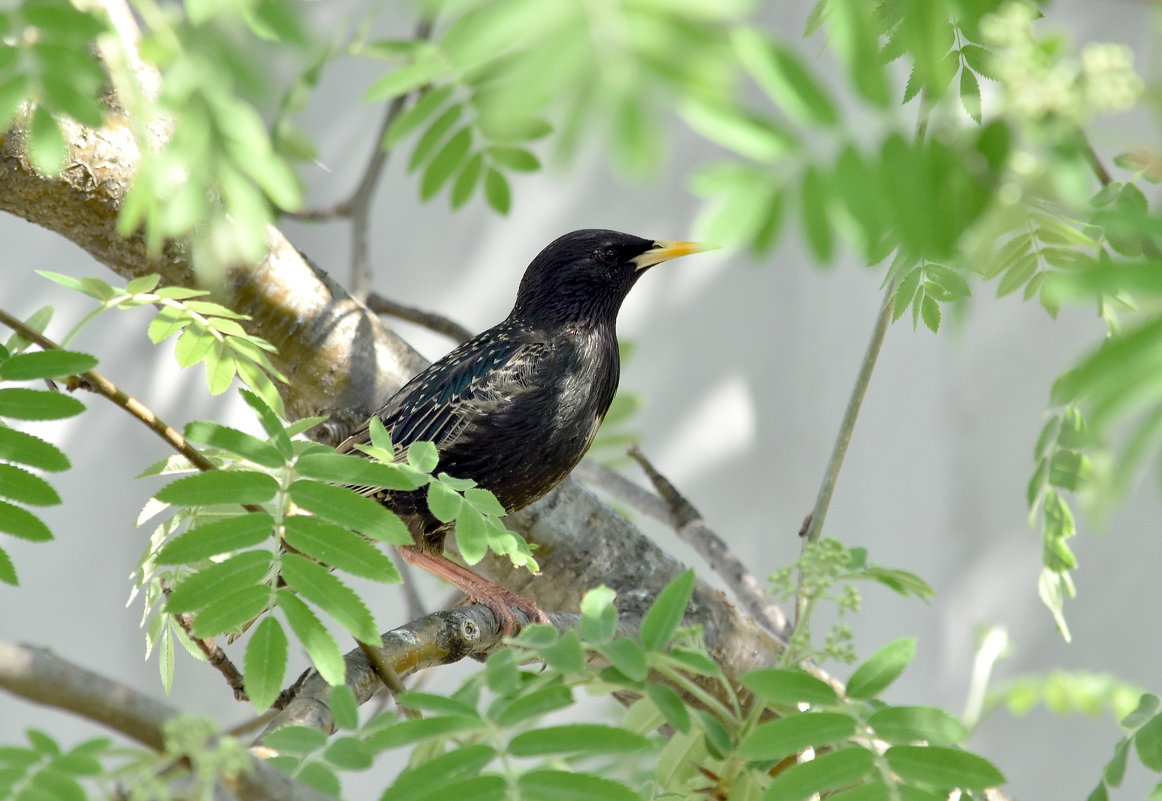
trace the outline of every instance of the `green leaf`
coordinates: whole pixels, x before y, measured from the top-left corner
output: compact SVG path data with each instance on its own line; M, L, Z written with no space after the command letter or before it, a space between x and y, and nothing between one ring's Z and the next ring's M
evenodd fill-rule
M767 700L776 704L792 706L802 703L823 706L835 703L838 699L835 690L827 683L800 670L788 669L759 669L747 672L740 677L742 684L748 689Z
M528 719L570 706L574 701L571 689L563 684L551 684L501 704L495 715L497 725L507 727Z
M461 747L404 770L380 797L380 801L416 801L422 798L472 799L478 801L478 797L475 792L465 793L463 789L452 791L453 786L462 788L467 782L474 781L482 769L496 757L496 750L490 746L478 743ZM480 777L487 781L485 787L499 781L501 795L507 790L507 783L498 776Z
M853 698L869 699L879 694L899 676L914 657L916 652L916 638L902 638L884 646L855 670L847 686L847 694Z
M372 499L359 495L351 490L301 478L292 484L289 491L292 499L300 506L321 518L356 530L379 541L397 545L413 545L411 535L399 517Z
M315 614L305 603L288 590L283 589L278 592L277 602L293 632L297 640L307 652L322 678L333 686L342 684L345 679L345 663L337 642Z
M274 522L272 517L265 513L249 513L199 525L178 536L159 551L155 559L158 565L189 564L221 554L257 545L270 538Z
M43 479L17 466L0 463L0 496L4 496L26 504L42 506L55 505L61 503L60 496L52 486Z
M455 536L458 549L465 563L471 566L476 564L486 555L488 544L486 528L483 518L474 509L466 508L457 518L455 524ZM439 485L434 482L429 489L429 497L431 488Z
M463 111L463 106L457 103L450 106L433 122L417 142L408 163L408 172L414 171L426 162L460 118Z
M647 685L646 692L648 696L673 728L682 733L689 731L691 720L685 702L678 693L668 686L663 684L652 683Z
M179 332L192 323L193 319L185 311L169 306L162 306L148 327L147 334L152 343L157 344Z
M489 205L501 215L507 215L511 207L511 190L508 182L504 175L495 169L490 167L485 173L484 185L485 197Z
M1134 745L1141 761L1149 769L1157 772L1162 771L1162 713L1155 715L1140 727L1134 734Z
M295 463L296 472L304 477L356 487L375 487L396 490L413 490L423 486L398 466L374 461L362 456L329 452L317 452L302 455Z
M372 754L362 741L353 737L341 737L333 740L329 745L324 753L324 757L328 763L344 770L350 771L357 770L365 770L372 765Z
M439 459L438 451L433 443L425 441L421 441L410 444L407 449L407 463L420 472L431 473L436 469Z
M456 734L485 730L488 726L481 718L472 716L435 716L433 717L401 720L369 737L366 742L373 752L377 752L435 738L441 738Z
M458 517L462 504L461 496L440 482L433 482L428 486L427 499L428 507L433 516L438 520L445 523L450 522Z
M29 135L28 147L30 159L37 170L50 178L56 177L65 165L68 154L67 142L55 119L43 106L36 106L29 125L28 135Z
M81 401L69 395L51 391L13 387L0 390L0 416L28 420L49 420L62 419L74 416L84 411L85 407Z
M446 68L443 61L434 49L423 49L416 52L413 63L400 67L377 81L365 92L364 99L369 102L388 100L432 82L443 74Z
M511 146L491 146L486 151L487 155L496 163L511 170L523 172L532 172L541 168L541 164L534 154L523 148Z
M395 147L429 118L453 96L454 86L448 85L425 92L414 104L395 119L385 134L382 144L383 149L390 149Z
M641 626L641 643L647 651L660 651L664 649L685 615L695 584L695 576L692 569L680 574L667 584L658 595L643 619Z
M283 753L298 756L304 756L324 748L328 739L328 734L318 729L305 726L285 726L263 735L263 743Z
M615 591L603 585L586 592L581 601L580 608L581 615L580 632L586 641L597 644L608 642L615 634L618 620L617 611L613 603L616 596Z
M279 696L287 667L289 643L281 625L272 617L266 617L259 622L246 647L244 664L245 668L245 691L258 712L268 709Z
M611 662L613 666L631 681L640 682L645 680L649 671L645 653L639 643L626 637L621 637L599 646L597 650Z
M769 119L750 114L733 106L712 104L708 102L689 100L680 107L681 117L693 130L709 140L756 162L763 163L772 163L797 148L798 144L793 136Z
M13 586L19 586L18 577L13 563L7 552L0 548L0 582Z
M828 262L833 254L833 243L830 213L829 183L825 175L812 164L804 172L800 190L801 215L808 244L815 258L822 263Z
M539 769L522 774L517 781L521 793L520 797L525 801L640 801L640 796L621 783L588 774L565 771Z
M580 754L625 753L645 750L650 747L650 741L642 735L620 728L606 725L582 723L541 728L521 733L510 741L508 751L515 756L522 757L552 754Z
M278 482L268 474L245 470L212 470L176 480L161 489L154 497L163 502L181 506L201 506L223 504L260 504L271 500L279 489Z
M272 599L272 592L270 587L263 585L247 586L235 592L220 590L219 596L194 614L191 630L192 636L202 638L214 637L227 632L239 630L241 626L263 613L268 607Z
M483 153L477 153L467 160L454 181L451 192L450 203L453 210L461 207L468 201L479 182L484 168Z
M366 539L348 529L318 518L301 515L292 515L285 520L285 538L287 543L296 550L325 564L354 575L385 583L399 583L403 580L391 559Z
M212 352L219 338L203 325L194 320L193 323L185 328L179 338L175 347L175 357L182 368L192 366L206 359Z
M68 457L57 447L36 436L0 425L0 459L17 462L49 471L56 472L66 470L71 466Z
M34 541L49 541L53 538L50 530L39 518L22 508L0 500L0 532L4 532L25 540Z
M472 144L472 132L470 127L465 126L455 133L439 150L428 165L421 180L420 196L423 201L429 200L438 193L467 158Z
M982 122L982 114L980 86L975 73L969 69L961 69L960 88L960 99L965 110L968 114L979 126Z
M836 125L840 119L837 110L820 83L789 48L776 40L768 39L753 28L738 28L733 37L734 48L744 66L770 99L791 118L803 125Z
M1004 776L988 761L978 756L960 750L930 746L897 745L890 748L884 753L890 769L906 781L928 785L939 790L955 788L977 790L997 786L1005 782Z
M762 801L804 801L815 794L851 784L861 779L874 769L874 755L861 747L850 747L817 756L813 760L793 765L780 773L762 796Z
M14 355L4 361L0 366L0 379L9 380L26 380L63 377L79 374L92 369L98 364L97 359L88 354L62 350L48 350Z
M937 746L953 746L968 736L964 726L957 718L938 708L921 706L906 706L904 707L887 707L872 714L868 721L879 737L890 743L903 744L919 741L924 741Z
M576 631L566 631L560 637L556 644L542 649L540 655L549 665L560 671L567 673L579 673L583 671L585 666L585 654Z
M269 468L278 468L283 466L285 462L283 455L271 444L236 429L208 421L194 421L186 425L184 432L186 439L199 444L224 450L242 459L248 460Z
M281 575L288 585L302 596L322 609L355 638L363 642L378 643L380 635L373 616L357 594L319 564L297 554L287 553L281 558Z
M246 551L185 577L170 593L166 600L166 611L175 614L192 611L205 607L225 593L236 592L241 589L258 585L263 580L273 561L273 555L265 551Z
M841 742L853 736L856 729L856 721L846 714L829 712L797 714L760 724L740 742L738 753L744 758L756 760L780 760L809 747L816 747Z
M1102 775L1104 782L1113 787L1120 787L1124 778L1131 746L1131 738L1123 737L1117 743L1114 750L1114 754L1104 767Z
M477 714L476 709L471 705L459 699L437 694L414 691L409 691L398 695L397 700L399 705L403 708L433 712L444 715L453 715L472 716Z

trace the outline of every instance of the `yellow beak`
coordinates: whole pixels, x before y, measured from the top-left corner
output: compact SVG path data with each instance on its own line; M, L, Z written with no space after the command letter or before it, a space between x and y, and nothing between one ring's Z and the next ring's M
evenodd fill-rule
M660 240L655 242L652 248L630 260L636 265L639 271L668 260L683 256L715 249L715 247L687 241Z

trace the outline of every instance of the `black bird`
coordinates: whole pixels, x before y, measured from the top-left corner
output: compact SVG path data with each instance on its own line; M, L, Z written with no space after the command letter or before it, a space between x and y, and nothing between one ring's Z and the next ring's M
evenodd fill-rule
M539 253L524 273L512 311L502 322L465 342L412 379L377 411L399 456L413 441L432 440L440 453L438 469L458 478L470 478L493 492L509 513L536 501L565 478L587 451L612 401L619 382L619 357L615 329L617 314L625 297L646 269L664 261L705 249L691 242L649 240L609 230L579 230L560 237ZM448 528L428 512L425 491L368 491L406 520L416 545L399 549L401 557L452 582L473 600L492 607L508 634L514 621L510 607L519 608L534 619L545 619L536 605L442 556ZM366 426L339 447L344 452L371 440Z

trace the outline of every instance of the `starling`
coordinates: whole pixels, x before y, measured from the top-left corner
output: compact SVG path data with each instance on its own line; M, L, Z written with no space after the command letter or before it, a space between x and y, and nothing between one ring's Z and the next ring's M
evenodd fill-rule
M655 241L609 230L581 230L564 235L545 247L526 269L512 310L502 322L465 342L412 379L375 413L392 437L398 458L413 441L434 441L439 454L438 469L456 478L469 478L494 493L507 512L518 511L543 496L565 478L587 451L612 401L619 382L619 356L614 323L623 300L645 270L663 261L703 250L698 244L676 241ZM425 491L368 490L371 495L397 513L407 524L416 544L399 548L401 557L450 581L475 601L491 607L509 634L515 621L510 608L521 609L533 619L545 620L543 613L532 603L443 556L448 527L428 512ZM339 447L344 452L371 440L366 426Z

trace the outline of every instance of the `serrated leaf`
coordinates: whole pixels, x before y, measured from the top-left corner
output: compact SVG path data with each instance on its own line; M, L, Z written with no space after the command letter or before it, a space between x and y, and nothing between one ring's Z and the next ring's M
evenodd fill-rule
M348 529L318 518L301 515L294 515L287 518L284 524L286 542L298 551L325 564L354 575L385 583L398 583L403 580L391 559L366 539Z
M221 554L258 545L270 537L274 522L272 517L265 513L250 513L200 525L180 535L161 549L154 559L160 565L189 564Z
M467 158L472 144L471 127L465 126L451 136L433 157L425 170L421 180L420 199L426 202L438 193Z
M942 313L939 305L932 297L926 296L921 300L920 307L921 315L926 326L933 333L938 333L941 321Z
M147 334L152 343L157 344L180 332L194 320L183 311L170 306L162 306L148 327Z
M1133 737L1135 748L1143 765L1156 772L1162 771L1162 714L1156 714L1138 728Z
M65 377L82 373L92 369L98 364L97 359L85 353L61 350L48 350L14 355L0 363L0 379L9 380L27 380Z
M386 132L381 145L385 149L390 149L395 147L429 118L453 96L454 86L443 86L426 92L408 109L396 118Z
M436 469L439 459L438 451L433 443L425 441L421 441L410 444L407 449L406 455L408 463L415 469L425 473L431 473Z
M510 741L508 751L515 756L541 756L551 754L602 754L629 753L648 749L651 743L646 737L622 728L599 724L580 723L535 729L519 734Z
M423 486L410 475L394 465L375 462L361 456L328 452L303 454L295 463L296 473L305 477L357 487L378 487L395 490L413 490Z
M263 743L284 754L299 756L304 756L320 750L325 747L328 739L328 734L318 729L305 726L296 726L292 725L279 728L263 735Z
M463 112L463 104L455 103L447 108L429 127L417 142L408 163L408 171L412 172L427 161L451 129L459 120Z
M10 557L4 549L0 547L0 582L13 586L19 586L18 577L13 563Z
M30 512L22 508L0 500L0 532L4 532L19 538L31 541L48 541L53 539L51 531L40 519Z
M0 496L4 496L25 504L41 506L58 505L61 501L59 494L50 484L40 477L14 465L0 463Z
M322 609L355 638L364 642L378 643L380 635L373 616L358 595L323 567L307 558L291 553L283 555L281 562L281 575L288 585L303 597Z
M862 747L851 747L817 756L812 760L791 766L780 773L771 784L762 797L762 801L804 801L815 794L854 783L874 769L874 756Z
M709 140L754 161L761 163L773 163L795 149L798 144L791 133L778 126L770 119L751 114L731 105L717 104L691 100L683 104L680 109L681 117L693 130Z
M319 517L356 530L379 541L397 545L413 545L412 536L398 516L373 500L347 489L301 478L290 486L290 494L295 503Z
M193 618L191 632L194 637L208 638L239 629L244 624L262 613L268 606L272 599L272 592L269 587L262 585L251 585L233 592L224 589L220 590L217 597L198 611Z
M1037 255L1033 253L1028 253L1015 259L1005 271L997 287L996 294L998 298L1015 292L1027 283L1033 276L1037 269Z
M56 472L67 470L70 466L69 458L57 447L36 436L0 425L0 459L17 462L49 471Z
M204 607L220 597L223 592L234 592L249 586L256 586L263 580L273 561L273 555L265 551L246 551L185 577L168 595L166 601L166 610L172 614L193 611Z
M239 393L247 404L254 410L264 430L271 439L272 443L286 459L290 459L294 453L289 436L281 424L273 408L254 392L240 389Z
M478 513L471 509L467 509L455 519L455 534L457 547L466 565L475 565L483 558L487 551L488 542L484 521ZM434 483L429 487L434 487L438 485Z
M335 726L340 729L353 730L359 728L359 719L358 704L354 695L350 688L345 685L341 685L333 688L329 697L328 703Z
M450 198L450 204L453 209L458 209L468 201L479 182L484 168L483 153L477 153L467 160L454 181Z
M346 771L365 770L372 765L372 754L362 741L353 737L340 737L333 740L327 747L323 755L325 760L330 764Z
M473 716L477 714L476 709L471 705L462 700L444 695L414 691L408 691L397 696L398 704L404 708L434 712L442 715L465 716Z
M281 691L287 665L289 644L286 635L278 621L271 617L266 617L259 622L247 645L244 662L245 670L245 690L256 710L261 712L269 708L278 697Z
M536 171L541 168L540 162L535 155L526 149L512 146L493 146L488 148L486 152L493 162L511 170L526 172Z
M574 699L570 688L562 684L551 684L520 696L501 705L495 716L496 725L505 727L570 706Z
M30 389L19 387L0 389L0 416L26 420L52 420L68 418L79 414L85 410L84 404L77 398L57 392Z
M953 746L968 736L965 727L958 719L941 709L921 706L907 706L905 707L887 707L872 714L868 721L879 737L892 744L904 744L920 741L924 741L937 746Z
M445 63L434 49L425 48L418 50L412 63L398 68L374 83L364 94L364 99L369 102L388 100L432 82L446 70Z
M283 466L285 462L283 455L272 445L251 435L230 427L207 421L194 421L185 426L184 437L192 442L224 450L242 459L248 460L269 468L278 468Z
M337 642L315 614L305 603L285 589L278 592L277 605L283 613L297 640L307 652L312 662L322 678L333 686L342 684L345 679L345 663Z
M212 470L176 480L161 489L153 496L166 503L182 506L200 506L222 504L260 504L271 500L279 489L278 482L268 474L245 470Z
M189 367L204 360L209 356L219 339L200 323L195 323L184 328L177 342L175 349L175 356L180 366Z
M639 643L634 640L624 637L620 637L599 646L597 650L611 662L613 666L631 681L636 682L644 681L649 673L649 669L645 653Z
M646 686L646 692L648 696L673 728L682 733L689 731L691 720L684 700L668 685L652 683Z
M439 737L446 737L450 735L487 729L487 724L478 716L437 716L402 720L372 735L366 742L373 751L377 752Z
M902 638L883 647L857 668L852 675L847 686L847 693L850 697L866 699L875 697L894 681L903 671L915 656L916 650L916 638Z
M818 747L841 742L853 736L856 729L856 721L846 714L830 712L798 714L760 724L740 742L738 754L748 759L761 760L780 760L809 747Z
M980 86L975 73L971 69L963 68L961 72L960 83L960 99L966 112L979 126L982 122L982 110Z
M907 781L928 785L940 790L956 788L975 790L998 786L1006 781L1002 773L987 760L973 754L953 749L930 746L896 745L885 751L885 757L891 770Z
M815 258L822 263L828 262L833 254L833 241L829 210L830 204L828 181L822 172L813 165L805 169L800 187L800 211L808 244Z
M417 801L428 798L471 799L478 801L479 797L474 788L478 785L469 785L486 765L495 758L496 752L491 746L479 743L459 747L448 753L442 754L424 763L415 765L404 770L381 796L380 801ZM498 776L487 776L480 779L487 780L485 787L498 781L501 797L507 790L507 782Z
M621 783L584 773L576 773L568 771L538 769L521 775L517 781L521 793L520 797L525 801L640 801L640 796Z
M644 617L641 625L640 634L642 644L648 651L659 651L664 649L684 616L694 589L695 579L693 570L687 570L677 576L662 589Z

